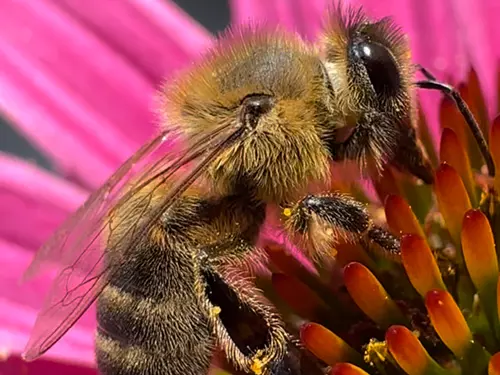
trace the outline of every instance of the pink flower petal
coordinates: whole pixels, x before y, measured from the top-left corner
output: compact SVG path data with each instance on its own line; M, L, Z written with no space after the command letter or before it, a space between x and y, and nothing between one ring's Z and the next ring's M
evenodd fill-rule
M0 263L2 267L0 274L0 352L8 354L18 354L23 351L28 339L36 317L55 274L44 275L33 282L27 283L21 286L19 282L20 277L32 259L32 252L5 241L0 241ZM69 361L91 365L94 357L93 331L95 327L95 309L91 308L68 333L48 352L48 356L54 358L62 358Z
M459 31L459 35L462 40L470 62L475 68L478 74L489 110L491 118L495 115L496 106L497 88L496 76L497 74L497 66L500 55L498 48L500 41L500 26L498 20L498 15L500 11L500 3L497 1L476 1L472 0L450 1L454 15L455 23L455 29Z
M87 195L87 192L44 171L31 164L0 153L0 238L6 239L27 249L34 250L38 248L66 218L82 204Z
M59 374L84 375L97 375L97 371L92 367L83 366L76 363L66 363L62 361L57 361L49 359L45 357L29 363L25 362L18 356L12 356L4 360L0 360L0 373L3 375L14 375L23 374L36 375Z
M282 25L290 30L294 30L299 32L312 41L321 29L325 6L328 2L325 0L311 0L307 1L299 0L278 0L274 1L260 0L231 0L232 23L236 25L245 24L256 21L260 22L264 22L271 25Z
M487 38L491 41L491 46L498 46L500 39L500 26L498 22L498 15L500 12L500 3L496 0L485 0L480 3L482 6L482 16L485 21L486 34ZM496 53L495 54L496 60L498 62L500 55L500 49L496 48L492 48L492 52Z
M94 187L100 183L133 151L150 136L153 130L153 116L150 108L153 103L154 85L139 72L130 63L49 1L23 2L7 0L0 4L0 92L0 107L26 135L30 140L47 152L66 173Z
M263 0L230 0L231 20L231 24L236 25L245 24L257 21L264 21L273 24L277 24L281 22L286 26L293 29L294 27L293 19L289 19L285 21L280 18L284 17L278 13L278 8L275 2L271 2Z
M282 228L278 228L272 225L266 225L263 229L260 240L259 241L258 246L264 246L269 243L272 243L283 246L288 252L288 253L304 266L306 270L313 274L317 275L318 272L311 260L305 256L304 252L297 248L297 247L290 239L287 233L284 232Z
M84 4L78 0L62 0L57 2L57 6L73 18L81 22L93 33L124 57L152 82L156 84L175 70L186 65L201 54L212 42L212 36L171 1L157 0L108 1L92 0L88 1Z

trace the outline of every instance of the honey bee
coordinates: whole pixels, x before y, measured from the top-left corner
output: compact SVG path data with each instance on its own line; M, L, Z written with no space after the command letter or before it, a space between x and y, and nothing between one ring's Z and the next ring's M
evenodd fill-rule
M34 360L56 343L97 299L96 357L99 371L104 374L195 374L206 374L215 348L220 349L237 370L255 374L299 374L303 371L288 357L293 340L281 318L243 270L259 253L256 244L267 214L277 212L291 238L301 238L312 257L327 256L327 249L339 236L366 240L391 254L399 254L399 241L373 223L364 205L345 195L335 193L309 194L311 185L328 187L330 162L354 159L364 167L370 162L382 169L389 162L432 184L432 168L419 147L415 131L414 88L438 89L454 97L474 130L480 132L470 112L453 89L434 80L428 73L426 81L412 82L417 69L411 62L408 44L400 30L387 19L371 22L358 10L334 10L328 21L319 50L290 32L253 28L241 29L223 35L203 60L164 87L160 95L163 126L158 136L140 148L40 249L26 275L31 276L48 260L60 261L64 266L51 289L24 354L26 360Z

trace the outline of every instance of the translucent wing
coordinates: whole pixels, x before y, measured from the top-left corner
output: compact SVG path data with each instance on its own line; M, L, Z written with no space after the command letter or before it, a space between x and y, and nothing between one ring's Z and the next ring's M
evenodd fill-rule
M29 280L42 271L44 267L53 263L71 264L66 261L75 258L75 253L81 250L77 242L85 240L99 224L103 217L117 200L121 188L129 181L133 174L134 169L137 169L137 164L145 161L166 142L168 133L165 131L144 145L119 168L113 174L101 187L90 195L86 201L45 243L37 252L35 256L23 277L24 280Z
M34 275L44 263L57 261L62 265L62 269L52 285L48 295L38 316L31 336L23 355L25 360L33 360L45 352L61 338L90 306L106 285L110 275L121 265L105 263L106 252L111 250L104 237L131 217L114 215L118 209L137 197L142 209L141 220L133 224L122 238L113 238L113 246L119 246L124 262L128 253L159 219L161 215L203 172L210 163L230 144L238 139L243 130L225 125L209 134L193 139L188 149L178 151L168 139L172 135L165 132L143 146L113 174L101 188L90 196L84 205L71 217L60 228L38 252L27 272L28 276ZM151 197L160 186L172 186L165 195L153 205ZM181 180L173 181L173 175L182 167L188 167L188 171Z

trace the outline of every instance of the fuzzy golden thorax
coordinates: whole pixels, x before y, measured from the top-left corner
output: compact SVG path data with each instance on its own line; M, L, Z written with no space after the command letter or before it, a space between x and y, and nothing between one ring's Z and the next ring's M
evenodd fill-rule
M227 193L243 188L258 199L267 202L282 202L301 191L312 181L324 180L328 173L328 150L324 141L329 135L327 124L329 115L328 106L329 95L323 66L316 51L308 47L296 36L277 31L241 30L221 38L216 46L203 61L181 77L165 91L166 115L179 125L188 138L208 134L225 125L236 129L243 128L241 136L218 156L208 168L207 172L217 192Z

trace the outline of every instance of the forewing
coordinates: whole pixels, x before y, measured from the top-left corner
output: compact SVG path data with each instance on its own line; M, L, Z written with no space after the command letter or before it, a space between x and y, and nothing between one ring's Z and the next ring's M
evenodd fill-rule
M52 263L70 265L71 259L75 259L83 244L101 223L102 219L117 201L123 188L134 175L134 171L141 170L141 163L145 163L167 142L169 133L165 131L144 145L121 166L113 174L100 188L92 193L81 207L63 223L61 227L51 236L37 252L34 258L23 276L23 280L29 280L44 270L46 266L53 265Z
M127 259L127 254L159 219L161 215L203 172L208 165L231 143L237 140L241 134L241 130L235 130L226 125L207 135L202 136L190 143L190 148L182 151L175 150L175 157L172 151L163 148L167 134L163 133L144 146L121 167L98 191L91 195L87 202L60 228L36 256L28 271L31 275L48 259L52 261L58 258L62 264L62 270L56 278L38 316L30 339L23 356L27 360L33 360L45 352L60 339L89 307L105 287L110 275ZM105 262L106 251L112 251L106 243L106 237L112 230L131 218L126 215L115 215L119 208L129 203L133 198L135 204L139 203L143 212L135 217L142 217L120 238L113 238L113 246L120 246L121 261L115 261L112 265ZM159 202L152 204L154 191L162 186L172 186ZM185 166L188 171L180 181L173 181L173 175ZM152 162L143 162L159 151L161 155ZM143 165L136 172L132 173L138 163ZM147 194L136 195L146 190Z

